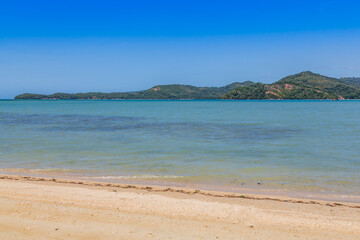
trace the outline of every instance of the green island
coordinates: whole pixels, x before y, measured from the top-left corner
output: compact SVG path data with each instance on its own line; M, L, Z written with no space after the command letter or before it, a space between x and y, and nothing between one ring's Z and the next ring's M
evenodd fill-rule
M36 99L40 100L53 99L53 100L60 99L114 99L174 99L231 99L235 100L248 99L329 99L337 100L348 99L360 99L360 78L342 78L338 79L317 74L308 71L288 76L271 84L256 83L249 81L241 83L237 82L221 87L197 87L189 85L174 84L170 85L158 85L146 90L135 92L121 92L103 93L99 92L79 93L69 94L71 93L55 93L49 95L26 93L16 96L15 99Z

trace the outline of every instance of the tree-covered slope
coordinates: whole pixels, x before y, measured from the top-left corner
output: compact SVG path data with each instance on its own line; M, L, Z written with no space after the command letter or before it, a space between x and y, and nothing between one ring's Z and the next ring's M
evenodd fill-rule
M137 92L133 92L121 93L122 92L106 93L95 92L87 93L77 93L73 94L65 93L56 93L49 95L33 94L27 93L16 96L15 99L219 99L227 92L237 87L244 86L248 86L254 83L246 80L246 82L240 83L236 82L222 87L197 87L189 85L182 85L178 84L168 85L161 85L155 86L147 90Z
M339 79L324 76L307 71L288 76L272 84L263 84L259 83L249 86L236 88L230 91L223 96L224 99L360 99L360 89Z
M360 78L352 77L347 77L345 78L341 78L340 80L347 84L351 85L355 87L360 88Z

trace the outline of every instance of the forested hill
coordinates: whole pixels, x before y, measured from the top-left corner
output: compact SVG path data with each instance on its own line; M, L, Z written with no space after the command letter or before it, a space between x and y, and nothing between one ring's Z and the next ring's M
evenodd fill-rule
M56 93L49 95L35 94L27 93L16 96L15 99L220 99L224 94L233 89L238 87L247 86L254 84L254 83L250 81L246 81L241 83L237 82L227 85L223 87L197 87L189 85L182 85L178 84L168 85L158 85L151 88L147 90L136 92L123 92L103 93L99 92L81 93L70 94L68 93Z
M324 76L307 71L288 76L272 84L266 84L258 83L248 86L235 88L224 95L222 99L337 99L360 99L360 88L358 79L354 78L349 79L349 78L338 79Z

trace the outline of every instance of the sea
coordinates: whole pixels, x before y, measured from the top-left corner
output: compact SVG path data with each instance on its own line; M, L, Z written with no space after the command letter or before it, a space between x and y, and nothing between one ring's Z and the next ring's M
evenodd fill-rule
M58 176L114 182L130 182L169 186L191 187L234 192L256 192L299 197L329 199L356 202L360 202L360 101L300 100L243 100L239 101L223 100L0 100L0 172L5 173L27 174L43 176Z

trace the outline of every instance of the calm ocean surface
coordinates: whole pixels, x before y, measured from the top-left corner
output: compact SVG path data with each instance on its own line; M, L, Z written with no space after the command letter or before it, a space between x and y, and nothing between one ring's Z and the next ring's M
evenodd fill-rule
M144 101L38 101L0 100L0 168L4 170L9 169L21 169L36 173L82 176L98 179L142 179L152 181L164 181L176 184L201 184L237 188L246 187L293 190L297 191L360 195L360 101Z

